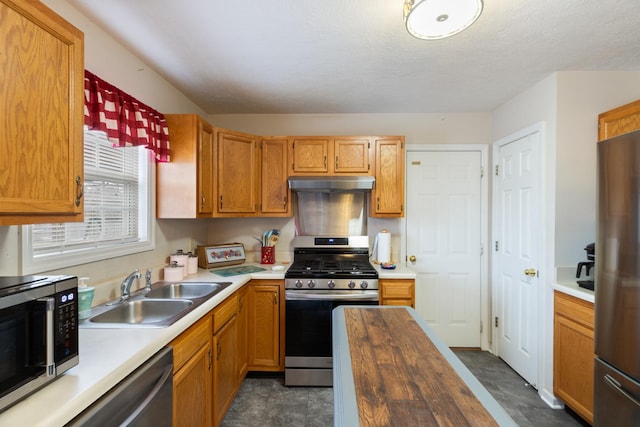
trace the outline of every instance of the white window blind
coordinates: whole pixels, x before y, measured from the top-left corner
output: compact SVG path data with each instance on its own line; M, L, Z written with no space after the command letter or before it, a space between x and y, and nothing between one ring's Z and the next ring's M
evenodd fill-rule
M29 226L25 235L29 235L25 242L26 252L25 274L55 268L77 264L152 248L152 242L149 223L150 192L148 167L149 157L146 149L142 147L118 147L114 148L103 133L85 130L84 149L84 223L72 223L41 224Z

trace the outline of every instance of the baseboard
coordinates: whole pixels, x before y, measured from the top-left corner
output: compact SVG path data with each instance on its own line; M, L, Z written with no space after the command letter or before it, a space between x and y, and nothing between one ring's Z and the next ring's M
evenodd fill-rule
M550 408L555 409L562 409L564 408L564 404L561 400L557 399L553 393L549 392L549 391L545 389L543 390L539 390L538 393L540 397Z

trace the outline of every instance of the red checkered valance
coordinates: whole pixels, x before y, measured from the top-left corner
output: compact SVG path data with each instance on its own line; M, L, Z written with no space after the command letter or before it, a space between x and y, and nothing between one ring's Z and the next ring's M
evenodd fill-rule
M160 162L170 162L168 129L164 115L146 105L91 73L85 69L84 84L85 99L84 112L84 123L91 129L105 132L108 138L114 146L138 146L142 145L153 151L156 160Z

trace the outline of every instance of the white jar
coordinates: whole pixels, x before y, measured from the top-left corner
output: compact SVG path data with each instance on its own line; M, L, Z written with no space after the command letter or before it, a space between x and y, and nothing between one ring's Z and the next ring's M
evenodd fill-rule
M198 257L190 252L188 253L187 270L187 274L196 274L198 271Z
M184 277L184 266L179 264L173 260L169 265L164 267L164 280L167 281L174 282L181 281Z
M178 250L177 250L175 254L171 254L170 257L170 263L176 262L178 265L183 267L183 274L182 272L183 279L188 273L188 255L183 252L184 251L180 249Z

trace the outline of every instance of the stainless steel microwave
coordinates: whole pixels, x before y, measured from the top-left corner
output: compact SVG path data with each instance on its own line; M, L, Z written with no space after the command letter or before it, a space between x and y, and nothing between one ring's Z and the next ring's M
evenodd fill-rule
M17 277L0 277L0 377L0 412L54 380L72 367L78 364L78 305L77 276L19 276Z

